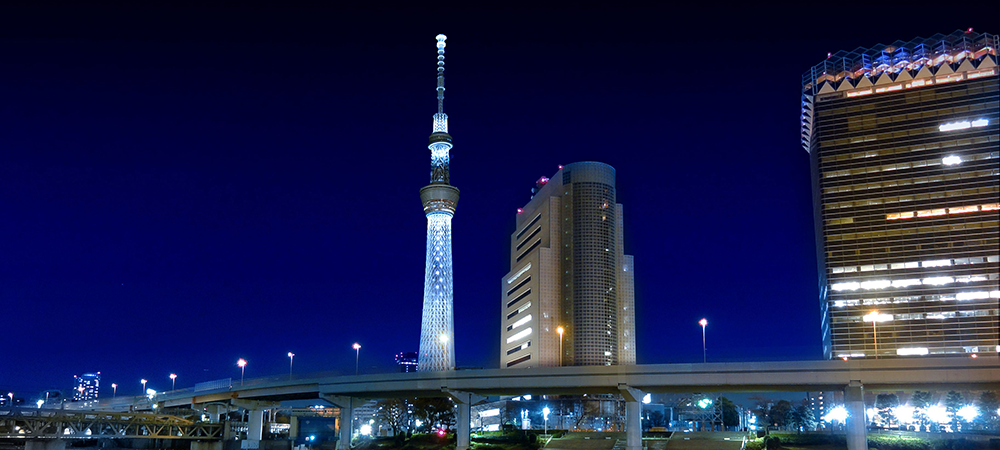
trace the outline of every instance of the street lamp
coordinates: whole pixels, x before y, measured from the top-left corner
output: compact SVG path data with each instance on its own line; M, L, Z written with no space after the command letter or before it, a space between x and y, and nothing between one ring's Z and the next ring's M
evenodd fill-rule
M175 384L177 376L176 374L172 373L169 376L169 377L172 381L172 389L170 390L175 390Z
M880 314L877 310L873 310L868 314L862 317L864 321L871 321L873 326L873 342L875 359L878 359L877 338L877 322L892 321L892 314Z
M551 411L547 406L545 407L544 407L542 411L544 420L544 434L548 436L547 429L547 425L548 415L549 415Z
M144 379L141 379L140 381L142 385L142 392L145 393L146 391L146 385L148 380Z
M287 355L289 357L290 361L290 365L289 374L291 380L292 375L292 371L293 359L295 355L293 352L288 352Z
M14 394L11 392L10 392L7 394L10 399L10 406L12 409L14 405L13 400Z
M563 357L563 337L565 330L563 326L558 326L556 330L559 336L559 358L560 366L562 365Z
M116 393L118 385L116 383L112 383L111 386L113 390L113 398L116 397Z
M356 350L356 375L358 375L359 371L359 357L360 349L361 347L359 343L355 342L352 346L352 348Z
M247 364L246 360L242 358L239 358L237 362L237 366L241 368L241 386L243 386L244 382L245 368Z
M705 332L706 327L708 322L706 318L702 318L698 323L701 325L703 333L703 363L707 363L707 352Z

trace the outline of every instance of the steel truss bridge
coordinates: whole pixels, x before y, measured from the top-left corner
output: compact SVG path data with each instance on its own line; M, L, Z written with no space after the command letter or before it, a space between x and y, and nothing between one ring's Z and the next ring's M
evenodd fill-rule
M220 440L223 436L223 424L202 422L165 414L126 412L78 411L25 408L14 408L0 409L0 438L39 439L104 438L140 438L210 440Z

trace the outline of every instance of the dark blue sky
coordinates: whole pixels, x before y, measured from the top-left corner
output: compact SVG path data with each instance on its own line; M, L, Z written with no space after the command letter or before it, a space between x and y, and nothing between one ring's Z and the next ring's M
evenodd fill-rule
M635 256L638 359L642 364L695 362L701 359L700 317L708 317L708 358L713 361L820 359L819 322L807 154L798 144L801 74L829 52L977 26L987 14L939 10L904 20L830 16L831 6L680 9L359 9L218 7L6 6L0 7L0 316L5 351L0 359L0 386L30 398L43 388L69 388L73 374L98 370L123 393L138 393L142 377L157 389L169 388L168 373L178 373L177 386L239 375L236 358L248 359L247 377L287 373L287 351L296 352L295 372L354 371L353 341L360 342L362 372L392 371L394 353L418 349L426 225L417 191L429 181L429 151L425 148L434 109L435 34L448 33L446 107L454 140L451 182L463 191L454 225L456 348L459 367L497 367L500 316L499 281L509 268L508 242L517 208L528 201L534 180L571 161L599 160L617 167L619 202L624 204L626 252Z

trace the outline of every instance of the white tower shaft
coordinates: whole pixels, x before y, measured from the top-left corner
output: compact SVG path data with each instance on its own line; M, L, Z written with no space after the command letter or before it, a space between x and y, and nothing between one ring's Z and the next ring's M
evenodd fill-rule
M444 63L445 35L437 35L438 59L437 66L437 112L434 116L433 131L429 139L429 148L431 152L431 175L430 184L421 189L420 193L427 219L427 239L422 317L418 362L418 371L442 371L455 369L452 264L451 224L460 190L450 185L449 152L452 147L452 140L448 132L447 115L443 111L444 89Z

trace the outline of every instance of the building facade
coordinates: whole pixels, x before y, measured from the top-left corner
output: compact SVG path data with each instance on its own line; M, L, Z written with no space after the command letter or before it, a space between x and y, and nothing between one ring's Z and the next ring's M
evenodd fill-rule
M501 310L500 368L514 368L569 365L631 365L636 363L633 274L633 257L624 253L622 230L622 205L616 203L615 169L607 164L596 162L578 162L563 167L551 178L542 177L536 183L536 193L526 205L518 210L515 230L511 237L510 271L501 280Z
M431 153L431 170L430 183L419 191L427 221L425 273L420 341L419 345L418 366L419 371L442 371L455 369L452 258L451 223L459 197L459 190L450 185L449 152L452 147L452 139L448 132L448 119L443 107L444 95L444 57L446 35L437 35L437 112L433 117L433 128L428 147Z
M74 391L72 400L75 402L82 401L94 401L98 399L99 395L100 373L86 373L80 376L74 375Z
M1000 337L1000 289L1000 204L1000 100L996 35L968 31L835 53L805 73L803 85L802 144L811 156L824 351L827 358L918 357L922 355L997 356Z
M417 372L418 360L418 352L400 352L395 357L395 361L397 365L398 372L403 373Z

